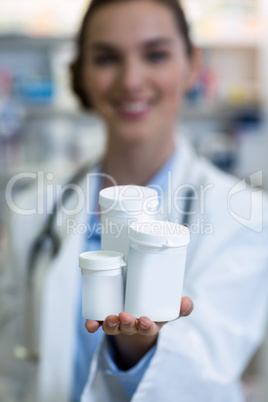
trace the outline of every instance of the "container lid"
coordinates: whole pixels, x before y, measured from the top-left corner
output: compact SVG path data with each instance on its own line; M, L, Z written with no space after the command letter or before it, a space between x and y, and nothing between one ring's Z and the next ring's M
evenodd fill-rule
M157 209L159 203L158 199L158 195L157 191L148 187L145 187L133 185L127 185L125 186L115 186L106 188L100 191L99 196L99 203L102 209L102 213L106 212L107 213L111 211L121 211L126 213L130 213L153 212Z
M146 245L154 247L169 248L173 248L185 246L189 244L190 240L190 233L189 229L185 226L178 224L166 221L138 221L130 225L129 239L133 241L142 245Z
M92 252L87 252L80 254L79 259L79 264L80 268L85 269L99 271L104 270L117 269L126 265L123 259L123 254L118 252L110 251L90 251Z

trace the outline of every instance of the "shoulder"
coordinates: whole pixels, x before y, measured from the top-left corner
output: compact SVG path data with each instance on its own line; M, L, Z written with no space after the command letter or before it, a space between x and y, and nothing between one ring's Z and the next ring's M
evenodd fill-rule
M263 218L267 218L264 215L264 206L267 206L268 198L266 191L262 189L262 171L254 172L250 175L242 178L238 178L219 169L206 159L197 155L188 143L183 143L184 152L186 153L191 174L189 175L190 181L195 186L198 191L199 195L203 196L203 201L208 203L207 213L214 213L222 216L226 215L234 217L238 213L249 220L256 218L257 214L262 214Z
M214 166L207 160L198 156L190 146L184 144L185 149L178 151L186 154L185 162L190 173L186 172L185 176L184 183L189 181L193 187L194 193L189 222L189 228L192 234L191 238L196 250L203 247L211 254L212 250L218 250L218 254L240 248L242 253L249 256L250 250L256 254L257 249L261 252L262 256L268 258L265 245L268 234L268 199L267 194L262 188L262 176L261 172L254 172L250 177L240 178L235 177L220 170Z
M268 204L268 199L266 191L262 187L262 171L254 172L249 176L242 177L241 179L221 171L206 160L201 160L199 163L199 169L204 178L204 185L208 187L207 196L207 200L210 211L206 211L214 216L218 216L222 223L227 222L232 222L234 226L240 226L256 232L261 232L264 224L266 227L268 223L268 218L266 213Z
M32 178L29 185L22 190L14 193L11 187L7 197L7 203L10 226L10 244L14 254L23 256L27 254L29 249L50 219L53 223L59 236L63 238L65 235L65 225L66 219L74 214L84 213L84 209L87 204L87 199L90 185L92 187L91 182L88 178L92 172L95 176L99 168L97 164L92 167L83 166L72 173L66 178L53 178L43 172L38 172Z

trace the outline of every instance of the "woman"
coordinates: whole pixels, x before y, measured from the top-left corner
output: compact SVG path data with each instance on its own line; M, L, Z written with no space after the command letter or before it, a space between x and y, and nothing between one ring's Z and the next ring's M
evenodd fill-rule
M267 266L268 256L265 243L267 236L267 218L262 233L253 230L255 221L246 227L241 219L248 211L247 197L250 192L234 192L236 180L218 171L206 162L200 160L181 138L175 146L176 119L184 96L194 83L198 67L198 55L192 46L183 12L177 0L93 0L83 22L79 38L77 59L72 66L73 85L84 106L97 112L104 120L107 126L108 143L104 160L93 171L95 177L86 196L90 198L91 211L97 208L98 189L110 185L109 176L118 184L152 185L162 189L162 217L174 221L182 222L186 193L191 203L188 224L192 233L187 262L184 291L190 298L183 298L181 315L189 315L195 302L194 312L186 319L179 319L159 326L145 317L137 320L127 312L107 317L103 323L87 320L85 331L80 309L80 284L78 279L77 258L82 249L97 249L100 245L99 234L92 230L88 241L76 231L75 224L88 222L92 229L98 220L89 210L74 214L74 223L71 228L69 212L60 227L62 245L57 257L50 261L43 294L40 336L40 360L36 383L38 387L36 401L57 401L78 400L83 390L82 401L132 401L136 402L189 401L237 402L243 400L239 379L247 363L263 337L267 307ZM23 366L25 378L34 378L30 364ZM31 383L24 394L25 400L33 395ZM9 365L9 371L16 372L19 379L18 366ZM16 393L21 397L23 388L16 385ZM259 202L255 216L262 214ZM98 173L105 173L104 180L98 178ZM24 219L24 224L29 224L29 216ZM8 389L7 383L3 381L4 389Z

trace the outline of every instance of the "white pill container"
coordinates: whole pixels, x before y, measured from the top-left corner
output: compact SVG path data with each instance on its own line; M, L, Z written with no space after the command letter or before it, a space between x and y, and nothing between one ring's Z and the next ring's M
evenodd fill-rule
M123 271L125 264L122 253L101 251L93 251L80 254L79 259L79 265L81 269L82 277L82 313L84 318L93 320L102 321L109 315L117 315L124 310L124 294Z
M140 220L150 220L155 219L158 206L158 195L157 191L146 187L131 185L128 186L114 186L101 190L99 194L99 202L101 214L101 223L102 227L101 240L101 249L121 252L124 256L126 263L128 259L129 241L128 237L130 224Z
M131 225L129 237L130 243L128 265L126 289L125 302L125 311L127 311L136 317L146 316L155 322L168 321L178 318L180 311L187 247L190 241L190 234L189 229L181 225L164 221L154 221L152 222L136 222Z

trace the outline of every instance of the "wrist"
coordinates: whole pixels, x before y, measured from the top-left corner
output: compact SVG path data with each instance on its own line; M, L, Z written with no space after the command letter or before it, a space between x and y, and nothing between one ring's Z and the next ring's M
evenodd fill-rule
M120 334L116 336L109 336L109 343L111 348L111 352L114 360L119 369L124 371L129 369L136 365L157 342L158 334L151 336L144 336L140 334L136 334L131 336L123 334Z

